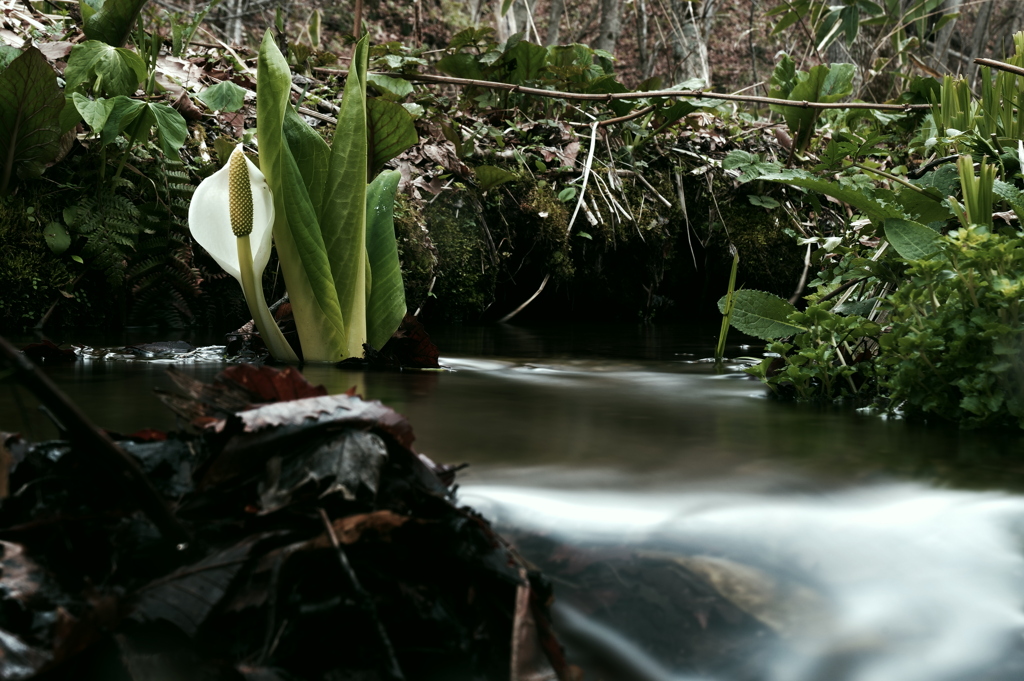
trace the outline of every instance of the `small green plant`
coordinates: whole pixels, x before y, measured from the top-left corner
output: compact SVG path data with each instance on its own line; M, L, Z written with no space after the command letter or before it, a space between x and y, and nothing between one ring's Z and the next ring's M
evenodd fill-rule
M807 72L797 70L795 62L787 55L783 54L771 77L769 96L799 102L833 103L852 94L852 83L856 68L853 64L817 65ZM821 111L820 109L781 105L772 105L771 109L783 114L793 140L791 152L796 155L803 155L811 143Z
M80 259L104 275L110 285L118 289L123 282L126 271L126 254L132 251L137 243L142 228L139 209L129 197L116 191L120 189L133 189L131 183L122 178L102 184L98 192L91 196L83 196L78 203L63 210L64 221L71 233L81 238Z
M908 261L908 283L897 290L889 299L891 331L880 338L882 383L894 405L902 406L906 411L932 415L971 426L1012 425L1024 428L1024 282L1024 241L1019 234L994 233L981 224L956 230L936 242L939 249L932 257Z

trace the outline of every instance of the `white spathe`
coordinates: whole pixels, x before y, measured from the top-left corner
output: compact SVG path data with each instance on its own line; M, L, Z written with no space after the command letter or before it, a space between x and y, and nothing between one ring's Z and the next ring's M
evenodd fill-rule
M232 231L229 202L229 163L225 163L223 168L201 182L194 192L189 210L189 227L194 239L206 250L225 271L241 282L241 273L235 236ZM248 168L253 200L253 228L250 238L253 255L253 270L258 282L270 258L274 217L273 195L262 172L245 156L240 143L231 154L242 154Z

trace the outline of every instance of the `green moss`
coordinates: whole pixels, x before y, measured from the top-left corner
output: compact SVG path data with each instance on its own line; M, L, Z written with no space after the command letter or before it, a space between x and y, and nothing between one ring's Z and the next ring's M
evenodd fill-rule
M426 228L426 224L421 210L408 196L400 193L396 197L394 212L394 221L407 303L409 313L413 313L424 304L432 293L431 287L437 264L437 252Z
M435 282L432 294L439 300L439 318L448 321L461 321L478 318L494 300L497 256L489 242L483 212L470 193L459 192L442 192L436 199L422 208L422 219L430 241L436 252Z
M40 320L54 302L64 297L61 290L68 292L76 275L71 270L72 263L67 259L53 254L43 238L42 228L49 222L59 218L51 213L45 202L27 201L17 195L0 200L0 263L0 329L22 329L33 325ZM33 210L31 215L26 211L30 206Z
M736 284L749 288L764 290L788 297L796 287L803 268L803 249L798 245L793 237L785 232L780 209L769 210L750 204L745 193L734 192L729 202L719 202L718 209L727 229L717 231L713 240L717 264L723 269L732 265L727 246L730 240L736 247L741 257Z

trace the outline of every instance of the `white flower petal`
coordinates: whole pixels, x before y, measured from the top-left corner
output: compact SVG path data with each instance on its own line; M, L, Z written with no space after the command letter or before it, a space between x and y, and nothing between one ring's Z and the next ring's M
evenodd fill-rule
M223 269L237 280L241 275L238 259L236 238L231 229L228 189L228 163L223 168L204 180L194 192L189 210L189 227L194 238L214 259ZM253 263L254 275L259 279L270 257L274 216L273 197L263 174L253 163L246 158L253 195L254 219L250 242L253 253ZM240 144L233 153L242 153Z

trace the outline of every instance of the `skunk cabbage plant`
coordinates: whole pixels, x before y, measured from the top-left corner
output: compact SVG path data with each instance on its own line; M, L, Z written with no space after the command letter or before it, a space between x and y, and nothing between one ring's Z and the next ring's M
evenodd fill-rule
M220 266L241 284L250 312L258 330L274 357L284 361L297 361L297 356L281 332L267 306L262 287L262 274L270 258L272 230L274 219L274 199L260 170L245 157L240 144L234 150L223 168L202 182L196 190L189 208L190 231L198 243L205 248Z
M376 165L382 165L380 149L388 149L391 156L400 152L411 134L416 139L411 117L399 106L388 102L368 103L366 95L367 39L358 42L347 78L332 144L328 145L296 112L290 101L291 71L269 31L259 51L257 74L257 129L261 169L274 198L274 239L293 310L303 356L305 361L333 361L362 355L364 342L379 349L397 329L406 311L392 212L400 173L386 170L368 184L368 177Z

